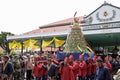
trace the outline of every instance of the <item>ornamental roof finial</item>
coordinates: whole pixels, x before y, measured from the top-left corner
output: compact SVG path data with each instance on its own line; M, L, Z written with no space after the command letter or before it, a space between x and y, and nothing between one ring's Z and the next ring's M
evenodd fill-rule
M105 2L104 0L104 4L107 4L106 0Z

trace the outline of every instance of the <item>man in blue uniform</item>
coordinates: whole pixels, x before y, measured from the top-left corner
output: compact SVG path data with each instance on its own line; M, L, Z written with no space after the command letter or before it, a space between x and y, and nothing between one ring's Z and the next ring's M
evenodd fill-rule
M110 71L109 73L108 67L107 69L104 65L103 67L103 60L101 59L97 59L97 65L98 67L96 71L95 78L94 80L111 80L110 77L111 79L110 75Z

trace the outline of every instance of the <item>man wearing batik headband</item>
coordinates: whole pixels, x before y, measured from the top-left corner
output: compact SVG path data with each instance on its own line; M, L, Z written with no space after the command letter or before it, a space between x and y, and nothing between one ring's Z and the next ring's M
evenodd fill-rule
M40 64L42 64L44 68L42 70L42 80L47 80L47 65L46 56L41 56L40 59Z
M69 62L69 58L67 56L64 60L64 63L61 64L60 73L61 71L61 80L75 80L74 74L72 69L70 67Z
M93 58L92 59L92 78L93 80L96 72L97 65L96 64L96 57L95 57Z
M69 57L69 64L71 68L73 71L75 78L75 80L76 80L79 69L79 65L75 60L74 62L74 57L75 56L71 55Z
M86 62L87 66L87 75L86 76L87 80L91 79L91 77L92 71L91 73L92 69L91 58L88 58Z
M79 64L79 69L78 76L78 80L85 80L86 76L86 72L87 74L86 69L86 63L83 59L83 55L80 55L79 58L80 59Z
M102 64L108 68L111 73L112 70L112 66L109 61L108 58L108 57L107 55L104 59L104 64Z

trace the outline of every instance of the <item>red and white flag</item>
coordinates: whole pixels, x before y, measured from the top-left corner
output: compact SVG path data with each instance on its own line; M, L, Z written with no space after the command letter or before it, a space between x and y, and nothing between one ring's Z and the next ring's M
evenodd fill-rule
M77 10L74 14L74 18L76 16L77 12Z

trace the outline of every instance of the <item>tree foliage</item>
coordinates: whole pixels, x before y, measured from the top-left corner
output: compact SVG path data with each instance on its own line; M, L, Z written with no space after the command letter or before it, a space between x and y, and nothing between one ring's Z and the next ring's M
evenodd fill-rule
M9 45L9 41L7 40L7 36L11 36L15 35L9 32L1 32L0 35L0 47L4 49L5 51L9 53L10 52Z

